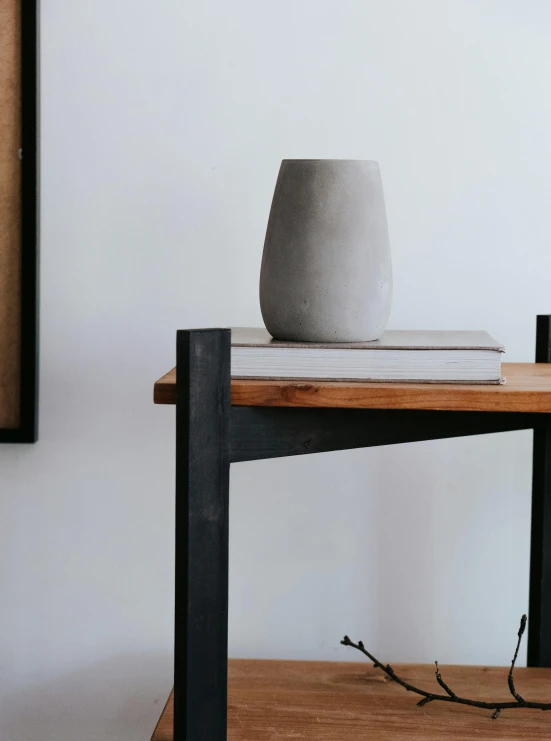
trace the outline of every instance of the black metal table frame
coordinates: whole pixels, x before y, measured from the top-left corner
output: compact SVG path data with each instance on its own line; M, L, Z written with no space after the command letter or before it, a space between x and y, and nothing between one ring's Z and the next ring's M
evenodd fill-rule
M228 516L230 463L373 446L527 429L534 429L528 652L529 666L551 666L551 415L538 413L442 411L230 406L230 329L180 330L177 334L175 651L174 674L174 741L225 741L227 730ZM551 316L537 316L536 362L551 362Z

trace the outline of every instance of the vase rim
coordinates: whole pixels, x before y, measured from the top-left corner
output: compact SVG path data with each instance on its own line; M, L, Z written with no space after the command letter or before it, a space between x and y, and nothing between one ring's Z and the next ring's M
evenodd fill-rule
M297 163L323 162L348 163L362 163L366 164L379 165L379 162L375 160L364 159L336 158L286 158L282 159L282 163L292 162Z

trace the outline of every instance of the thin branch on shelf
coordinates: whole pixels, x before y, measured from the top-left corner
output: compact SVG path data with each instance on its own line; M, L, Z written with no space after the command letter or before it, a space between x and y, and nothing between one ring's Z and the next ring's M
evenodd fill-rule
M525 632L527 620L527 616L523 614L518 633L518 638L516 648L509 672L508 677L508 685L511 693L519 705L526 706L526 702L516 691L513 678L513 671L518 655L518 653L524 632Z
M439 662L435 661L436 673L436 678L439 684L440 684L450 697L458 697L449 687L444 681L441 676L439 669L438 663Z
M439 701L456 703L484 709L493 710L492 718L497 719L503 709L526 708L544 710L551 710L551 703L534 702L526 701L516 690L513 678L513 673L523 635L525 631L527 622L527 616L523 614L520 624L516 648L508 676L508 687L515 701L507 702L491 702L472 700L458 696L446 683L441 676L438 662L435 662L436 669L435 674L438 684L445 690L446 694L440 694L421 689L400 678L389 664L384 665L366 649L362 641L356 643L352 642L348 636L343 637L341 644L355 648L368 657L375 667L382 670L389 678L396 682L407 690L422 696L421 700L417 704L419 708L431 702Z

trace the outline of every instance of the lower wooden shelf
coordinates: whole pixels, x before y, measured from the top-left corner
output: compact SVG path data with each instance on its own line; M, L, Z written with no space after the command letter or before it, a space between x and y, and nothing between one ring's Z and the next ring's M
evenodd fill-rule
M504 710L498 720L492 720L490 711L447 703L433 702L422 708L416 707L418 696L409 693L367 663L311 662L231 660L229 664L228 741L287 741L293 739L308 741L434 741L452 737L454 741L472 741L476 738L497 741L526 741L551 739L551 712L520 709ZM489 701L511 701L507 681L508 668L451 666L441 666L444 681L460 696ZM515 670L515 683L518 692L528 700L551 702L551 669L520 669ZM406 680L424 688L442 692L436 682L433 665L394 665L395 670ZM173 709L171 696L153 734L152 741L173 741Z

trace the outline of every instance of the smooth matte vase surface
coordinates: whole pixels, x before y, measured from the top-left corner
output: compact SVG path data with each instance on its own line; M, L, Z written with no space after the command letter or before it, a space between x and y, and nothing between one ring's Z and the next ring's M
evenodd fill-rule
M387 220L380 172L378 162L358 160L283 160L275 188L265 240L260 279L260 300L262 315L267 329L274 338L286 340L325 342L352 342L376 340L385 329L389 319L392 297L392 272Z

